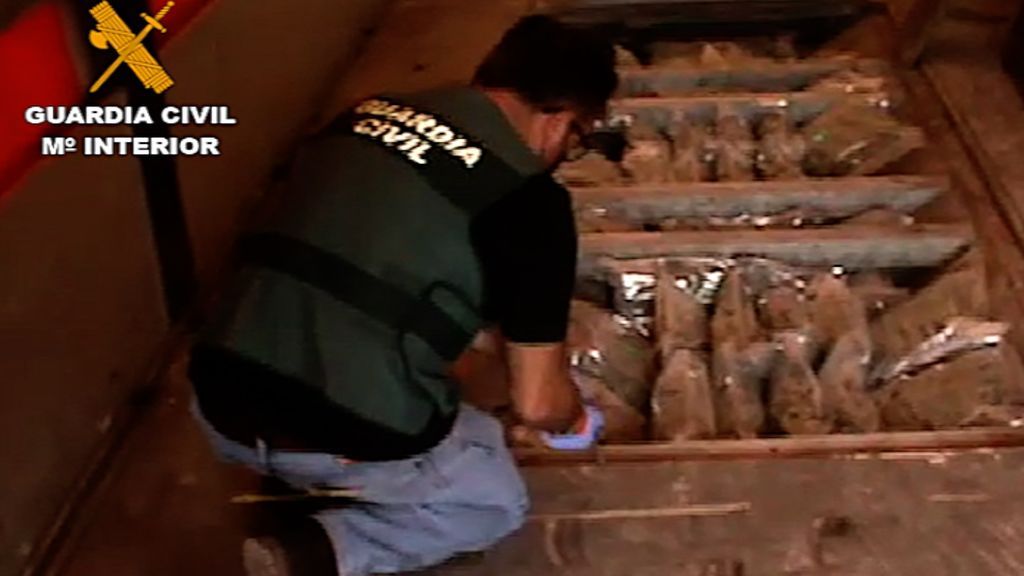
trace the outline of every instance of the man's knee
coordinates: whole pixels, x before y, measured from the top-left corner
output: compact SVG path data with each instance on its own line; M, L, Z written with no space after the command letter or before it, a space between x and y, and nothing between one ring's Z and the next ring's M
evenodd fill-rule
M524 493L514 498L510 498L506 503L499 508L495 508L495 520L491 536L493 541L499 540L519 530L524 525L527 520L529 508L529 498Z

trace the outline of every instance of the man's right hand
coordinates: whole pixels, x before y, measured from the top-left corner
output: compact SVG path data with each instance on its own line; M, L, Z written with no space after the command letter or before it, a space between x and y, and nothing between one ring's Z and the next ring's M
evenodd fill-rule
M563 434L556 434L544 432L540 435L546 447L556 450L567 451L578 451L590 449L599 441L604 427L604 416L597 407L587 404L584 408L583 416L571 432Z
M569 429L578 422L583 412L581 396L577 387L570 377L568 360L564 344L520 344L509 342L506 347L512 402L517 415L523 424L537 430L559 433Z

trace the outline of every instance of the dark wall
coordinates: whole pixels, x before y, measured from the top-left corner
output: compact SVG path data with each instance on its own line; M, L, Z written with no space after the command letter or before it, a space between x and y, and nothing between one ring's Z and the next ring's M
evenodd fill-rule
M111 421L126 407L169 332L139 166L134 159L69 157L47 159L0 202L0 463L0 576L20 573L38 540L107 439ZM177 131L221 135L222 158L180 159L178 168L190 239L197 258L201 288L208 289L218 272L239 223L266 188L270 172L315 114L324 113L324 100L338 82L368 29L384 14L388 0L219 0L166 49L161 59L177 83L165 95L174 104L227 104L239 124L219 129L193 128ZM13 2L0 3L0 19L16 7Z

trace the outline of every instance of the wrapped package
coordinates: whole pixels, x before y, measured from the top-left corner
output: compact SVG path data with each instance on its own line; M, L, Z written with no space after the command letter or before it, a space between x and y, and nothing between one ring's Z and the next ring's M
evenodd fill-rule
M987 317L991 315L986 277L983 268L972 266L963 269L953 266L951 270L943 274L913 295L902 302L887 308L872 321L871 334L878 356L883 359L892 360L908 355L923 342L942 330L949 319L957 317Z
M579 375L584 396L600 406L606 418L605 442L624 442L644 439L653 378L654 354L650 344L611 312L588 303L573 301L568 343L572 365Z
M674 278L676 287L691 295L703 306L711 305L716 299L728 268L733 265L732 260L706 257L686 257L660 260L656 259L639 259L623 261L606 261L602 264L614 293L614 306L616 313L623 317L638 333L651 338L655 338L655 307L658 267L665 267Z
M728 341L735 342L738 351L742 351L748 346L759 339L761 331L758 321L753 297L744 280L744 275L739 267L733 267L727 273L716 302L716 306L711 323L712 342L716 346Z
M821 386L826 413L839 431L865 433L878 432L882 426L878 409L868 392L868 382L872 353L870 346L870 338L863 327L840 336L826 358L819 372L818 379Z
M827 416L821 385L807 360L806 335L796 332L785 332L778 335L781 351L780 358L776 361L771 380L769 410L774 420L784 432L795 435L824 434L831 430L832 425Z
M1006 390L1012 387L1012 378L1018 374L1007 361L1006 344L970 351L929 366L913 374L889 382L881 389L875 392L875 398L879 405L882 419L887 429L898 430L922 430L958 428L978 417L979 410L1004 403Z
M907 129L883 109L867 102L852 100L839 101L810 123L803 131L808 146L804 161L804 172L811 176L822 177L872 174L916 149L923 147L924 142L920 132Z
M749 124L746 119L736 114L726 114L719 118L716 128L716 134L713 145L716 161L716 172L718 181L754 181L754 164L756 159L757 147L753 139Z
M697 299L695 286L673 274L671 265L663 262L659 266L657 278L655 305L655 326L658 346L663 363L672 356L674 351L682 349L701 350L707 347L709 340L709 326L706 306Z
M613 290L614 307L616 312L629 327L641 335L650 338L654 333L657 278L654 261L633 261L631 262L611 262L607 264L609 280Z
M703 353L691 350L673 350L668 357L663 359L663 369L654 386L651 403L652 425L652 434L655 440L677 441L712 438L716 436L715 411L711 382L707 362Z
M982 348L991 347L1001 343L1009 330L1009 324L962 317L951 319L943 328L922 342L908 354L896 359L889 359L880 366L875 379L882 384L906 377L930 366L944 362L960 354Z
M726 68L755 63L765 60L755 57L740 45L734 42L716 42L712 43L705 43L701 48L698 59L700 67L709 68Z
M787 116L783 113L770 113L760 122L760 143L757 158L757 166L763 178L771 180L780 179L799 179L804 177L802 166L803 159L807 148L803 135L797 131L791 129Z
M622 160L621 165L633 183L643 184L671 182L672 177L672 150L670 142L653 126L640 119L635 119L626 132L627 147Z
M772 331L796 331L810 336L812 326L811 322L810 305L805 294L794 285L783 285L771 288L764 292L759 300L760 317L763 318L765 326Z
M761 328L758 322L753 296L745 280L744 268L750 268L739 263L730 268L719 291L711 324L716 410L719 431L743 438L754 438L764 430L765 414L762 399L763 382L775 359L775 345L761 341Z
M765 428L765 414L762 398L762 388L766 370L771 366L776 347L768 343L754 343L741 352L734 341L730 340L715 345L713 352L713 398L715 406L715 422L719 434L736 436L740 438L756 438Z
M835 344L839 337L847 333L868 334L866 310L864 305L851 290L844 279L833 273L820 273L812 280L809 290L812 296L812 320L815 339L819 345L828 348ZM870 348L870 342L864 346Z
M639 67L640 65L639 61L633 53L620 45L614 45L616 67L625 67L630 68Z
M614 185L622 183L623 175L618 165L611 161L598 151L590 150L578 159L562 163L557 170L555 175L557 179L567 186L589 186Z
M673 151L672 164L672 177L675 182L698 182L711 180L711 168L705 128L692 125L684 115L679 115L674 120L671 134Z

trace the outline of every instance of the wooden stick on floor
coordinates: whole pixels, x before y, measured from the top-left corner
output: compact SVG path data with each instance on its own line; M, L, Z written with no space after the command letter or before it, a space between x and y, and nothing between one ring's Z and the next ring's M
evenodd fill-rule
M751 502L737 502L721 504L706 504L678 507L639 509L601 510L586 511L550 514L538 514L529 516L528 521L543 521L548 522L560 520L574 520L589 521L637 519L691 517L700 516L718 516L749 512L752 508Z

